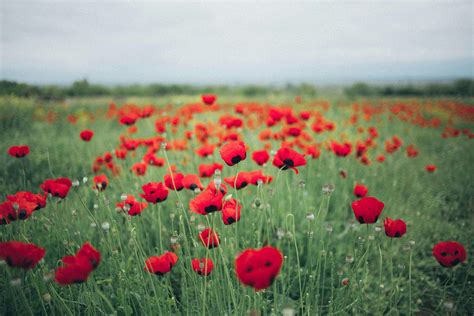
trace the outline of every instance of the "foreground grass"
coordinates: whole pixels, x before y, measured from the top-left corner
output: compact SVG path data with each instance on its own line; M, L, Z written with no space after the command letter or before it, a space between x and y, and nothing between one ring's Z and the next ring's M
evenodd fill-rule
M91 165L95 157L114 150L126 128L101 117L108 107L100 100L73 100L65 104L39 104L32 100L2 99L0 106L1 155L0 190L2 197L25 189L36 193L44 179L63 176L80 180L81 186L73 187L65 200L49 199L47 207L35 213L31 218L0 227L0 241L15 240L33 242L47 250L44 260L33 270L24 272L0 265L0 309L3 314L206 314L214 315L259 313L276 315L292 311L298 314L445 314L467 314L474 309L473 298L472 239L474 152L472 141L464 137L441 139L440 129L422 128L397 120L389 121L387 112L363 126L377 126L379 133L379 152L383 152L383 141L397 134L406 144L415 144L421 154L415 158L407 158L404 149L387 156L386 162L364 166L352 157L339 158L322 148L320 159L310 160L297 175L290 171L280 172L270 164L263 169L275 178L271 184L261 187L249 187L237 192L230 190L243 204L241 221L231 226L224 226L219 213L203 217L190 213L187 206L194 193L187 191L171 192L166 202L148 207L141 216L131 217L116 213L115 206L124 192L137 196L141 186L149 181L162 181L166 168L149 168L145 176L139 178L129 171L133 163L140 160L141 154L120 162L122 174L111 178L110 188L98 195L93 191ZM270 288L259 293L242 286L234 275L234 257L244 249L261 247L266 244L279 248L285 256L282 271ZM355 198L352 192L355 182L365 183L371 194L386 204L382 217L403 218L407 223L407 235L400 239L391 240L385 236L381 219L376 225L361 225L355 221L350 205ZM103 261L85 284L62 287L50 280L62 257L75 252L86 240L102 252ZM351 140L358 139L356 127L346 123L351 114L350 103L333 100L323 115L337 124L336 132L314 136L318 142L339 138L342 132ZM446 240L455 240L464 244L468 253L468 262L453 269L442 268L431 255L433 244ZM198 145L194 139L186 152L167 151L169 162L185 173L197 173L197 165L204 162L221 162L217 149L212 158L202 159L193 154ZM160 254L173 247L180 258L172 272L159 278L142 270L147 257ZM208 252L198 241L197 235L202 225L215 227L221 237L221 246ZM216 269L205 279L191 270L190 259L209 255L215 263ZM29 144L32 153L21 161L7 156L6 149L15 144ZM155 136L154 117L137 122L138 132L133 137ZM241 135L252 151L263 148L256 132L244 128ZM249 157L237 167L223 169L223 177L234 176L237 170L245 171L258 169ZM169 98L152 101L158 108L170 104L181 104L198 99ZM199 115L190 123L216 121L223 112ZM83 128L93 129L96 134L90 143L81 142L78 135ZM72 126L65 118L68 113L77 113L81 118ZM472 124L457 116L455 126L472 128ZM426 164L435 164L439 169L432 175L423 170ZM183 138L184 129L175 134L167 133L168 139ZM448 113L431 113L446 121ZM310 107L304 103L295 107L295 112ZM237 98L220 101L224 104L238 102ZM280 143L272 140L272 149L279 149ZM339 176L342 169L347 173L346 179ZM344 278L349 278L349 285L341 285ZM375 105L387 100L369 100ZM328 183L335 188L328 193Z

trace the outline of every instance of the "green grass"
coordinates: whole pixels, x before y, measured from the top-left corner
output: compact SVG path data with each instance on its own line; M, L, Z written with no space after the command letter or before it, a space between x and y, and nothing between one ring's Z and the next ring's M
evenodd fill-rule
M92 162L95 157L114 150L126 128L114 120L101 118L111 100L97 99L73 99L65 103L42 103L28 99L1 98L0 103L0 189L2 201L10 194L23 190L40 191L39 186L45 179L63 176L80 180L81 186L73 187L65 200L49 199L47 207L36 212L27 221L16 221L0 227L0 241L16 240L32 242L46 249L46 256L35 269L26 271L0 265L0 312L5 315L51 314L66 315L76 314L225 315L244 315L255 312L265 315L278 315L290 307L299 315L334 314L467 314L473 312L472 224L474 220L474 153L473 140L463 136L441 139L442 129L422 128L395 119L389 123L387 110L367 124L347 125L351 113L350 101L331 99L331 107L323 115L336 123L336 131L317 135L308 127L307 132L314 136L317 143L332 139L339 140L342 132L351 140L363 139L356 126L377 126L379 131L378 146L370 155L372 166L363 166L354 157L338 158L322 146L320 159L308 161L297 176L290 170L280 172L270 164L263 169L275 178L272 183L261 188L250 186L237 192L230 188L229 192L243 203L241 221L231 226L224 226L219 213L204 217L189 212L187 204L194 194L189 191L171 192L165 202L147 207L140 216L131 217L116 213L115 206L123 192L137 196L143 183L162 180L167 168L150 167L143 178L130 173L130 166L141 159L144 149L139 147L137 156L119 162L123 170L117 178L108 173L110 187L98 195L92 189ZM285 257L281 273L267 290L258 292L239 283L234 271L234 258L246 248L259 248L266 244L279 248ZM86 240L102 252L102 261L86 283L62 287L51 279L63 256L75 253ZM351 194L356 181L369 187L369 193L385 203L385 208L377 224L366 226L356 222L349 203L357 199ZM442 268L431 254L432 245L446 239L463 243L468 253L468 262L453 269ZM161 254L170 249L172 235L179 238L178 262L171 272L161 278L142 270L147 257ZM184 173L197 173L197 164L214 161L223 163L216 149L212 159L201 159L193 153L198 144L193 139L187 152L167 151L168 160ZM255 131L243 128L243 139L250 148L247 159L235 167L224 167L223 177L259 168L250 158L250 153L263 147ZM197 239L199 223L214 227L221 235L221 246L207 251ZM400 239L392 240L385 236L382 223L385 216L405 219L408 233ZM375 161L375 154L383 153L383 141L396 134L404 141L403 147L380 164ZM209 277L202 277L191 270L191 258L210 256L216 267ZM198 97L174 97L154 100L130 99L141 104L154 103L158 108L170 104L181 104L198 101ZM153 118L137 121L138 132L132 137L150 137L156 135ZM20 161L5 154L9 146L27 143L31 149L30 155ZM190 123L216 121L223 112L197 114ZM86 128L94 129L95 135L90 144L79 140L79 132ZM415 158L406 157L405 146L414 143L421 153ZM473 129L473 122L454 116L454 126ZM259 100L276 104L291 103L292 96ZM75 126L65 120L68 113L80 114L81 118ZM52 124L40 119L50 111L58 117ZM427 113L441 118L445 124L450 113L440 111ZM431 174L423 170L426 164L435 164L439 170ZM335 191L326 195L322 189L325 184L334 184ZM233 104L244 99L237 96L218 101ZM168 133L170 139L183 137L184 128L176 134ZM294 107L295 112L309 107L305 103ZM349 277L350 285L342 286L341 280ZM395 100L372 100L372 105ZM341 178L339 170L347 170L347 178ZM315 221L307 220L307 213L315 214ZM272 140L272 148L278 150L280 143ZM95 120L87 119L85 113L93 113ZM110 223L110 229L103 230L101 224ZM184 157L189 161L185 167L180 164Z

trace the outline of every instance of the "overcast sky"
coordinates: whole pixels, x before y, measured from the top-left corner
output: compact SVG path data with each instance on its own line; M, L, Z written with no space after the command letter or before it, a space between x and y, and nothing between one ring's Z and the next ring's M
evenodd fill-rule
M228 2L224 3L164 3L128 2L119 4L105 1L25 2L10 0L1 0L1 78L37 83L69 83L76 79L86 78L93 82L110 83L172 82L181 83L275 83L309 81L314 82L334 82L361 79L429 79L474 76L473 13L474 1L433 1L361 2L275 3L271 2L247 3Z

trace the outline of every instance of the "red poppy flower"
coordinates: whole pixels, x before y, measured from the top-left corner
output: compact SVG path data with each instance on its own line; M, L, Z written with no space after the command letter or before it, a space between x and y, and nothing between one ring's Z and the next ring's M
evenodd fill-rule
M148 205L146 202L140 202L136 201L134 197L131 195L127 195L125 201L116 204L116 207L121 209L122 211L126 212L131 216L135 216L140 214Z
M204 258L200 259L196 258L191 260L192 268L193 270L200 275L205 276L209 275L212 271L214 267L213 261L209 258Z
M222 218L225 225L229 225L239 221L240 219L240 214L242 205L235 200L235 199L231 198L231 199L224 201L222 208Z
M206 94L201 96L202 102L207 105L212 105L216 101L217 97L216 95L212 94Z
M139 117L138 116L138 115L134 113L129 113L131 114L121 116L119 120L120 124L127 125L131 125L135 124L135 123Z
M198 214L202 215L206 215L213 212L220 211L222 208L222 199L225 193L223 193L219 190L213 190L208 188L200 193L189 202L189 206L191 211Z
M361 198L366 196L368 192L368 188L365 186L361 184L356 184L354 188L354 192L353 192L356 197Z
M202 177L211 177L215 174L215 170L221 170L222 172L223 167L221 164L217 163L214 163L210 164L200 164L198 168L198 170L201 178Z
M106 175L102 174L101 175L95 176L93 179L95 186L94 184L94 188L100 191L103 191L108 187L109 181Z
M148 152L148 153L144 155L143 160L146 163L153 166L161 167L165 165L165 159L163 158L156 157L154 153L152 152Z
M8 151L7 151L10 156L17 158L22 158L28 155L30 151L30 150L29 146L25 145L21 145L19 146L13 146L8 149Z
M204 187L201 182L198 176L194 174L187 174L182 180L183 187L192 191L193 191L197 189L204 190Z
M273 160L273 165L283 170L291 169L295 171L296 174L298 174L298 170L295 168L297 167L306 165L306 160L303 155L288 147L281 147L277 152Z
M180 191L182 190L184 186L182 180L183 182L184 175L181 173L173 173L171 177L171 174L166 174L164 177L164 183L168 189L172 190Z
M154 204L165 201L167 199L169 191L168 190L161 182L157 183L158 182L151 182L142 186L142 189L144 193L139 195L146 200L146 201Z
M97 268L100 263L101 259L101 255L99 251L94 248L90 243L86 242L77 253L73 256L66 256L62 258L64 266L60 267L56 270L55 277L56 282L62 285L66 285L74 283L80 283L84 282L88 279L89 275L93 270Z
M35 244L16 241L11 241L7 242L0 242L0 258L5 261L11 267L17 267L25 269L31 269L35 267L40 260L44 257L45 253L45 249L37 246Z
M16 201L12 202L12 204L18 219L24 220L31 216L32 213L36 210L37 204L34 202L27 201L26 199L20 198L21 199L16 199Z
M212 155L215 149L215 147L214 145L206 144L199 148L200 149L195 150L196 154L203 158Z
M58 178L56 179L48 179L43 182L44 183L40 185L40 188L45 192L50 194L55 197L64 198L66 197L72 185L72 183L70 179L66 178Z
M331 145L331 147L333 151L337 156L342 157L348 156L351 152L352 148L351 144L348 142L343 143L345 144L341 144L337 142L332 142Z
M117 148L115 151L115 156L119 159L125 159L127 155L128 152L127 149L123 148Z
M467 257L466 251L464 247L461 243L452 241L447 241L445 242L440 242L433 247L432 252L433 255L440 264L444 267L453 267L460 263L465 261Z
M385 161L385 159L386 159L384 155L378 155L376 159L377 161L381 163Z
M251 178L250 179L251 174L247 172L240 172L237 175L237 180L235 176L224 178L224 181L229 184L232 188L234 188L234 184L237 190L239 190L247 186L250 182Z
M198 234L199 238L205 247L210 248L208 249L214 248L219 246L220 240L219 235L215 231L210 228L207 228Z
M160 256L152 256L148 258L145 262L145 266L144 270L154 274L158 276L161 276L171 271L174 266L178 260L178 256L172 252L167 252Z
M147 169L147 165L145 163L141 162L138 162L134 164L131 169L137 176L141 176L145 175Z
M270 176L263 175L263 174L262 170L254 170L256 171L249 172L250 182L251 184L257 186L259 183L260 182L263 184L267 184L272 182L273 178Z
M395 238L399 238L406 234L406 225L404 221L400 219L397 220L393 220L388 217L387 217L384 222L384 226L386 235L389 237Z
M365 197L352 203L352 208L355 216L358 221L362 224L366 223L367 224L375 223L378 219L384 207L385 204L373 197Z
M267 246L260 249L248 249L243 252L235 259L236 273L239 280L245 285L253 287L256 291L268 288L273 282L279 273L283 263L283 255L278 249L270 246Z
M14 194L16 195L8 195L7 198L9 201L16 202L23 200L25 200L32 203L35 203L36 207L35 206L35 211L45 207L46 206L47 194L36 194L29 192L21 191L16 193Z
M216 187L216 181L214 180L209 183L206 189L207 190L211 191L212 194L217 195L219 191L223 196L227 194L227 188L225 184L221 183Z
M84 141L89 142L92 138L94 136L94 132L91 130L84 130L80 132L80 138Z
M13 221L17 219L17 214L12 201L6 201L0 204L0 224L3 225L9 224L12 220Z
M425 165L425 170L432 173L432 172L436 171L437 167L434 165L427 165L426 167Z
M261 166L265 164L269 159L270 158L269 154L267 150L262 150L258 151L254 151L252 154L252 160L254 160L257 164Z
M232 141L225 144L221 147L220 152L221 157L228 166L232 166L246 159L246 151L245 144L241 141Z

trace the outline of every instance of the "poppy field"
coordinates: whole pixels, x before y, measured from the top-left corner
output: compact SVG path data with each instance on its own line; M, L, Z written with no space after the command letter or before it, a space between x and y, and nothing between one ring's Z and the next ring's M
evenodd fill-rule
M404 315L471 314L474 310L474 271L472 266L474 209L474 107L471 99L380 98L354 99L280 95L251 100L242 96L205 95L131 99L78 98L60 102L11 97L0 98L1 155L0 182L0 311L3 315L53 314L178 315L307 315L340 314Z

